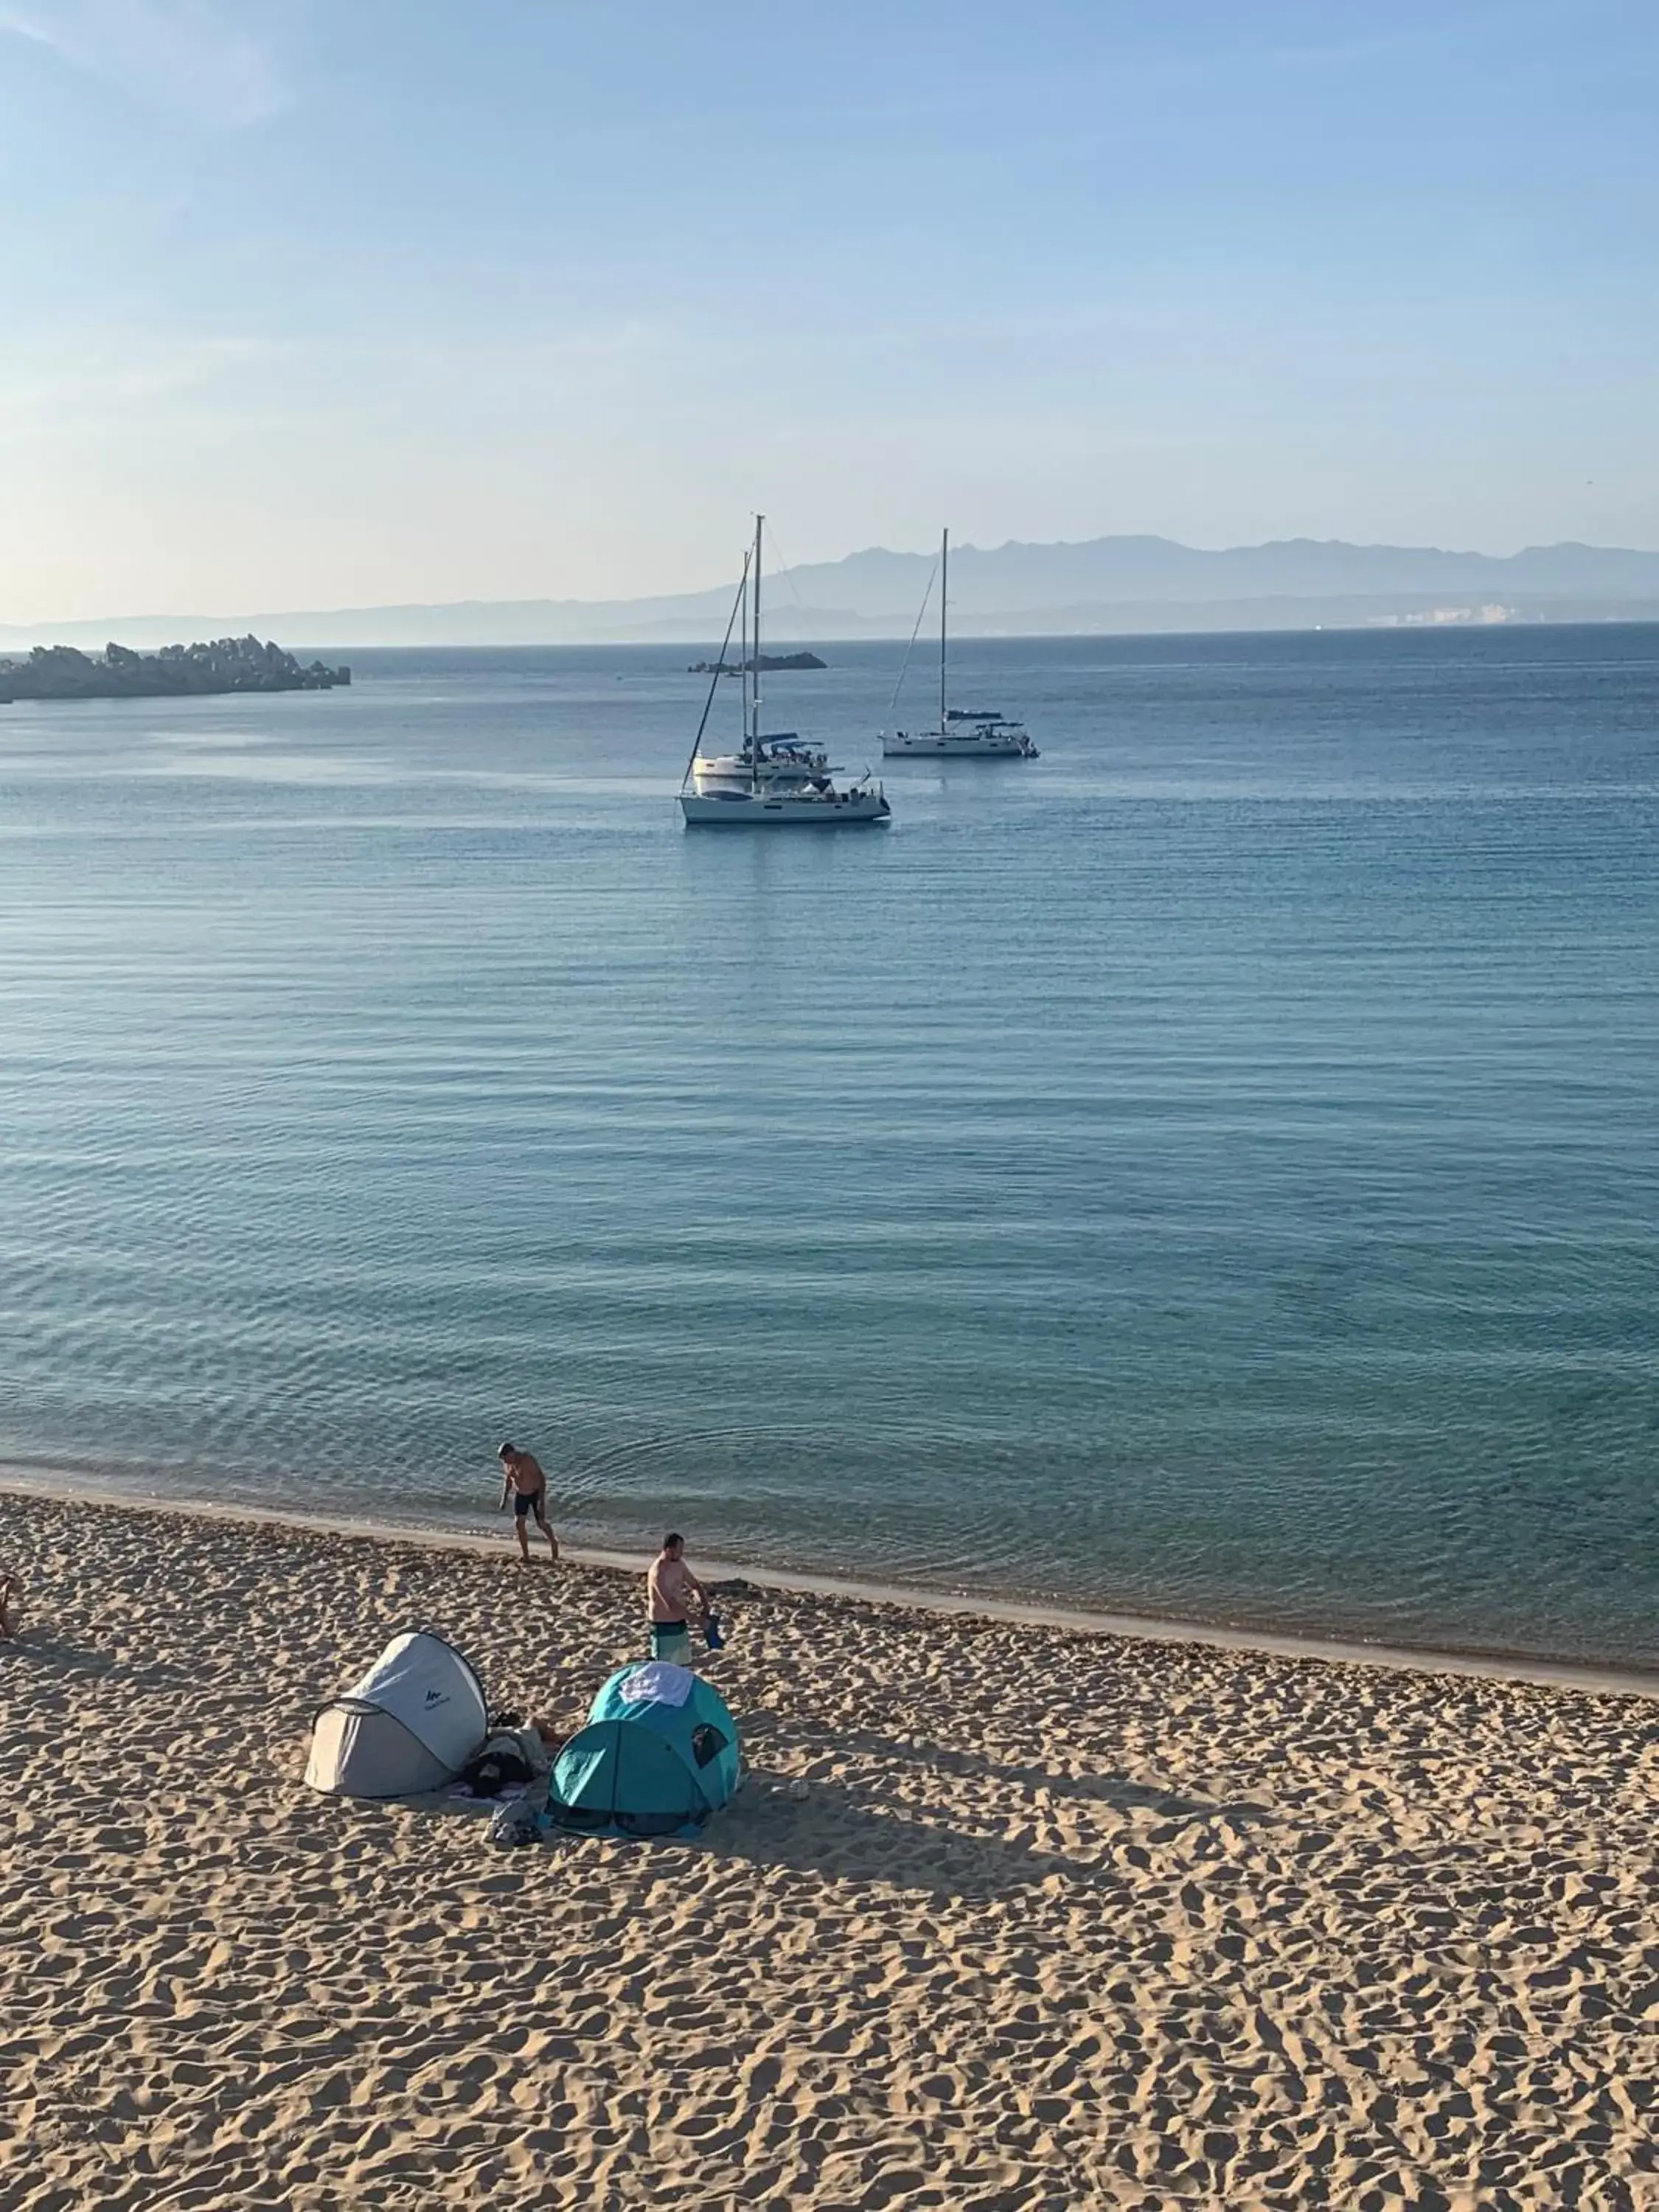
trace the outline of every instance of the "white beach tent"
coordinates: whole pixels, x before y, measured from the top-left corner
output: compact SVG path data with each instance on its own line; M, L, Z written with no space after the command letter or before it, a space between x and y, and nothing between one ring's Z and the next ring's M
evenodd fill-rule
M396 1636L362 1680L318 1711L305 1780L318 1790L358 1798L388 1798L429 1790L451 1781L482 1745L488 1730L488 1708L478 1675L462 1653L434 1632L416 1629Z

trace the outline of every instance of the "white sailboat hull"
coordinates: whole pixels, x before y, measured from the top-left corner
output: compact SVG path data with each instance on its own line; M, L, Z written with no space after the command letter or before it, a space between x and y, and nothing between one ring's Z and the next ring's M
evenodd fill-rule
M927 732L915 733L896 732L883 735L883 753L889 758L916 756L995 758L1036 757L1036 750L1023 735L1006 733L981 736L973 732Z
M683 791L679 799L686 825L726 828L789 828L831 829L847 825L885 823L890 817L890 807L879 788L819 793L768 790L763 787L758 791Z

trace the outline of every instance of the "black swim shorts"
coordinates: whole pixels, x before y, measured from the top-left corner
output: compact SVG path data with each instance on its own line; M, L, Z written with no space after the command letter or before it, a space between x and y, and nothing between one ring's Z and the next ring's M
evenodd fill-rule
M538 1523L544 1523L544 1492L528 1493L515 1491L514 1507L515 1518L526 1518L533 1511Z

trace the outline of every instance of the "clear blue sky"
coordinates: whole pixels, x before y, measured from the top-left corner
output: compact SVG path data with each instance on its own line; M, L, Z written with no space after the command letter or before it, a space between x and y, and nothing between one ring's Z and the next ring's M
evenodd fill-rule
M967 0L695 7L662 0L0 0L0 621L133 611L261 611L428 598L623 595L699 586L726 574L750 508L765 506L791 560L931 541L941 520L976 544L1146 530L1210 545L1296 534L1508 549L1564 537L1659 547L1659 9L1651 0L1402 0L1391 7L1304 0Z

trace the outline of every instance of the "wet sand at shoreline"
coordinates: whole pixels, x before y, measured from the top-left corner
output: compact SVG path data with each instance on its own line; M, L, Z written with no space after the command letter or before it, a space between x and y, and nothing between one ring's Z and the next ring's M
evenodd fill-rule
M709 1667L744 1728L750 1779L696 1844L583 1843L498 1855L475 1811L349 1806L302 1787L309 1714L406 1625L442 1629L480 1666L492 1700L575 1723L604 1674L642 1648L637 1582L602 1568L519 1567L504 1523L500 1551L4 1496L0 1559L23 1583L24 1641L0 1650L6 1826L0 1904L8 1958L0 2203L18 2207L460 2206L501 2191L552 2205L1058 2206L1633 2206L1659 2203L1650 2122L1659 2060L1659 1709L1626 1696L1106 1635L754 1586L729 1603L731 1644Z
M835 1576L744 1559L721 1561L702 1553L703 1575L744 1580L770 1592L844 1598L931 1614L1020 1625L1297 1659L1315 1659L1492 1681L1512 1681L1659 1700L1659 1673L1623 1667L1613 1661L1504 1650L1470 1642L1443 1647L1380 1642L1334 1632L1322 1635L1258 1625L1079 1607L1036 1595L1007 1597L971 1589ZM269 1504L223 1504L142 1485L0 1462L0 1495L58 1499L70 1493L88 1502L242 1525L251 1521L329 1535L389 1540L493 1557L499 1552L500 1533L481 1516L473 1523L392 1514L352 1515ZM648 1553L562 1540L561 1555L570 1565L644 1576Z

